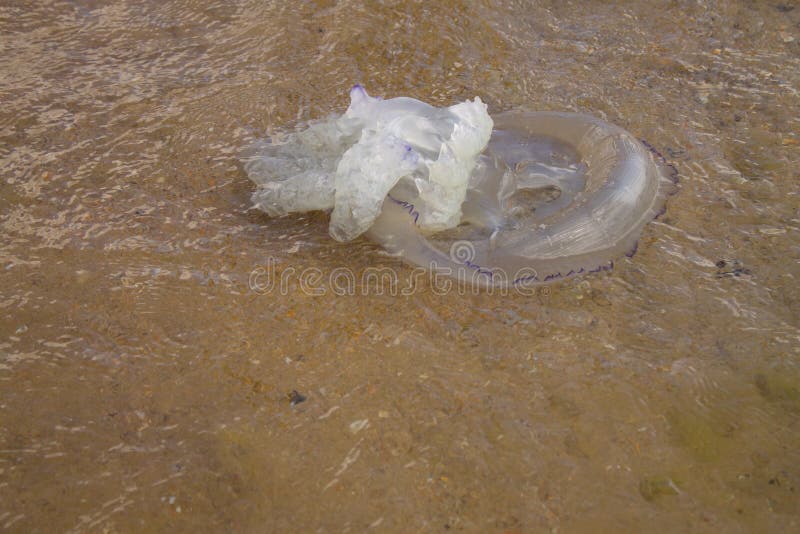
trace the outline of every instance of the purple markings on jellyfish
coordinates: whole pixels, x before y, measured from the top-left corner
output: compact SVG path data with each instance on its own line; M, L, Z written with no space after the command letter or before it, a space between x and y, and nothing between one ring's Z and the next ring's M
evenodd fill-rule
M630 251L626 253L626 255L628 258L632 258L636 253L638 249L638 241L636 241Z
M409 160L412 164L416 164L419 159L419 154L409 145L405 145L405 153L402 160Z
M522 277L520 277L516 279L512 282L512 285L516 285L522 283L538 281L538 274L532 274Z
M540 281L545 283L550 281L567 278L586 273L590 274L605 271L612 270L614 265L614 261L609 262L592 269L581 268L577 270L571 270L566 273L557 272L549 274L540 279L537 273L519 277L513 280L512 285L516 285L521 284ZM419 214L413 203L397 199L390 194L386 194L388 199L401 207L411 215L415 224L418 222ZM491 269L486 268L469 260L464 260L462 264L476 271L477 274L488 276L490 280L494 280L498 273ZM629 257L634 254L639 243L637 243Z
M661 163L667 168L668 172L668 177L676 186L679 182L679 173L676 167L670 162L667 159L664 155L651 144L647 141L641 138L640 141L650 152L654 154Z
M416 225L418 223L419 213L416 209L413 203L394 198L391 194L387 194L387 198L391 201L400 206L412 216ZM479 274L486 275L491 279L494 279L495 273L494 272L466 259L462 264L474 270ZM411 147L407 145L407 151L412 151Z
M667 167L669 170L669 177L672 182L676 185L679 184L679 173L676 167L671 163L666 163Z
M489 279L493 279L496 273L491 270L485 268L469 260L466 260L461 263L469 268L474 269L477 273L481 275L485 275L489 277Z
M417 224L418 223L419 213L415 207L412 203L394 198L391 194L386 195L391 201L405 209L412 217L414 219L414 223Z
M358 93L362 98L368 96L367 92L361 84L355 84L350 91L350 95L352 99L354 93ZM373 100L377 100L380 101L384 98L378 95L377 97L372 97Z
M360 84L356 84L350 89L351 105L356 102L363 103L368 97L368 96L365 90Z
M662 153L646 140L640 139L641 143L655 156L666 170L668 179L675 185L679 185L679 172L676 166L667 160L667 159ZM663 204L652 219L657 220L666 213L666 204ZM667 196L671 196L677 192L677 188L667 191ZM632 252L636 252L635 246ZM631 257L632 253L628 256Z
M613 269L613 261L610 261L606 264L604 264L592 269L588 269L581 268L577 270L571 270L566 273L557 272L546 275L544 278L539 278L538 274L532 274L517 278L512 283L512 285L517 285L536 281L546 282L561 279L565 279L577 275L588 273L596 273L604 271L608 271Z

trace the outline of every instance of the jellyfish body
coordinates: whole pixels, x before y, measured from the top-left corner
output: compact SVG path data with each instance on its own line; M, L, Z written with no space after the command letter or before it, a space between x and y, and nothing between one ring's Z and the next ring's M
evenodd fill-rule
M319 122L282 140L261 143L244 167L259 187L253 195L255 205L272 215L317 209L332 209L330 234L343 242L363 234L409 262L453 276L478 286L514 286L546 283L573 275L609 269L614 259L633 249L645 224L663 209L665 199L675 186L650 149L625 130L588 115L552 112L506 112L490 118L479 98L446 108L436 108L411 98L380 99L369 97L359 85L351 90L351 104L343 116Z
M417 229L404 204L414 205L413 191L387 198L380 216L368 232L369 237L412 263L440 271L473 284L485 286L516 286L548 283L571 276L611 269L614 260L634 250L643 227L663 210L666 197L675 190L674 176L649 148L623 129L584 114L548 112L507 112L494 116L494 135L471 176L465 201L462 205L463 223L454 229L429 236Z
M351 104L343 116L313 124L306 130L290 135L286 139L260 145L245 166L249 176L260 186L253 196L255 206L274 216L293 212L332 208L330 235L340 241L348 241L364 233L375 221L389 192L402 181L419 194L421 211L416 223L422 231L434 231L453 227L459 223L470 175L482 150L487 146L492 130L492 121L479 98L446 108L436 108L418 100L402 97L385 100L370 97L361 86L355 86L350 92Z

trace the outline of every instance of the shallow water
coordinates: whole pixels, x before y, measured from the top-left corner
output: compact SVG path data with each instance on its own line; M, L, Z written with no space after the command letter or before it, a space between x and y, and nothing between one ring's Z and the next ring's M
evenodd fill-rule
M789 2L512 2L196 2L7 2L0 6L0 318L0 529L11 531L364 531L594 531L663 528L672 531L791 531L800 524L800 199L798 195L800 55L800 8ZM346 108L347 90L355 81L383 96L407 95L441 106L480 95L492 113L514 109L584 111L624 127L660 150L680 171L681 187L661 219L646 227L635 256L618 260L613 270L537 289L534 295L449 292L423 277L395 296L360 278L371 267L384 267L405 281L414 271L365 240L340 245L328 238L325 214L272 219L248 209L251 186L240 165L239 151L252 140ZM345 268L356 274L354 291L339 291ZM293 389L307 399L292 405Z

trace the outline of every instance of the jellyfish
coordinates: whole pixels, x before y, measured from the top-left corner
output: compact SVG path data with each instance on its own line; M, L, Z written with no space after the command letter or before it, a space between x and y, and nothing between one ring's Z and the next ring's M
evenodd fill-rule
M549 283L563 278L611 269L616 258L633 252L644 226L664 209L666 196L675 191L675 172L654 149L621 128L584 113L509 111L491 117L479 97L441 109L411 98L373 99L359 84L350 91L351 104L343 115L314 122L300 131L254 144L244 168L257 187L252 197L254 206L273 216L312 210L331 210L329 233L337 241L349 241L362 234L410 263L451 276L477 286L526 286Z

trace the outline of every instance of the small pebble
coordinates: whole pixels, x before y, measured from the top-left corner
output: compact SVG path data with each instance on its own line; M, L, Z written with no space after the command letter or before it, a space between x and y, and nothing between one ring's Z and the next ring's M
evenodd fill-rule
M303 402L306 401L307 397L301 394L296 390L292 390L287 396L290 402L291 406L294 406Z

